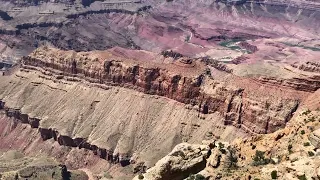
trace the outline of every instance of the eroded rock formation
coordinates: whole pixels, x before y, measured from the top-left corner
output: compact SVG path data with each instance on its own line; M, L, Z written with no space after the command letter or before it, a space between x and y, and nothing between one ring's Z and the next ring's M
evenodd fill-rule
M4 110L6 114L6 116L10 118L14 118L16 120L21 123L28 124L33 128L37 128L40 133L41 137L44 141L49 139L53 139L59 143L60 145L70 147L76 147L80 149L83 148L91 151L96 155L97 155L101 158L109 161L112 163L120 163L121 166L125 166L130 164L130 155L126 154L123 154L113 153L113 150L108 150L86 142L86 139L82 138L73 138L65 135L61 135L58 130L53 129L49 128L50 129L38 127L40 126L39 125L40 119L36 118L32 118L27 115L29 114L22 114L20 110L21 109L12 109L4 106L0 106L0 110ZM5 103L4 102L0 100L0 104L4 105Z
M263 100L264 98L252 95L243 97L247 90L228 85L221 85L217 82L211 80L209 76L203 71L198 71L188 74L178 70L179 66L170 64L168 69L151 63L147 65L142 62L136 61L130 61L123 59L111 59L91 58L81 55L75 59L68 57L55 57L55 55L45 55L41 49L36 51L32 55L23 58L23 68L29 69L42 70L49 75L54 75L58 78L65 78L71 80L79 81L79 79L85 79L92 83L120 86L137 90L144 93L154 95L164 96L186 104L198 107L198 111L204 114L219 112L225 116L225 124L242 127L249 132L262 133L267 133L272 132L284 126L288 122L299 105L299 99L277 98L276 103L272 100ZM288 86L298 90L313 91L318 88L318 81L313 81L302 83L290 83L288 79L282 83L278 83L278 78L270 85ZM202 60L207 64L221 71L231 72L227 67L213 60ZM190 67L181 66L191 72L195 69L194 64ZM271 81L263 79L261 77L258 82L268 83ZM195 66L201 66L202 61L195 60ZM170 65L172 69L176 68L177 70L170 70ZM210 87L209 83L213 83L212 87Z
M143 179L162 180L170 179L174 180L178 180L186 178L191 174L195 174L202 170L206 165L207 161L206 160L209 156L211 151L210 147L206 145L197 145L185 143L177 145L169 154L157 162L155 166L147 170L147 172L143 175ZM133 179L135 180L142 179L138 176Z
M209 156L206 156L206 167L200 170L196 171L181 172L180 175L186 176L178 179L220 179L224 180L245 178L246 179L278 179L317 179L320 177L319 154L319 111L310 111L309 109L300 111L293 121L283 129L271 134L254 136L243 139L238 139L230 143L218 141L203 141L203 145L195 145L187 144L191 147L211 147ZM153 167L143 174L134 178L134 180L143 177L146 179L165 179L164 177L175 173L175 167L179 166L179 169L183 169L185 161L190 162L198 162L198 156L187 156L199 151L192 148L177 148L187 146L184 144L179 144L174 150L162 159ZM180 154L178 157L172 155Z

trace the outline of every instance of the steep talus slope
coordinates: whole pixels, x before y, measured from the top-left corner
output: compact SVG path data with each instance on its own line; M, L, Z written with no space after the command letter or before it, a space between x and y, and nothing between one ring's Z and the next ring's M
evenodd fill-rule
M92 151L82 148L82 149L65 146L61 145L56 141L52 138L44 141L41 137L40 131L36 128L32 128L29 124L22 123L17 119L7 117L4 111L1 111L0 120L0 133L1 131L0 138L1 143L0 146L1 152L14 151L18 151L24 154L28 157L41 160L50 157L50 159L54 159L60 164L64 164L69 171L78 170L80 169L86 172L91 179L92 173L96 175L93 176L103 176L104 172L109 172L113 177L117 177L118 180L127 180L133 178L133 172L131 166L122 167L116 164L111 163L103 159L96 155L94 155ZM88 172L89 168L91 173ZM8 171L7 169L4 171Z

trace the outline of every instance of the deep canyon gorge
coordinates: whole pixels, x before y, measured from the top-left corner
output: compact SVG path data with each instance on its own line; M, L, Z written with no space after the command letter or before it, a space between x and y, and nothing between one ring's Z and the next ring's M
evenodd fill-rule
M320 173L320 93L320 12L320 1L298 0L283 1L279 0L216 0L194 1L187 0L113 1L76 1L64 0L48 1L2 0L0 8L0 169L0 179L142 179L151 180L234 179L320 179Z

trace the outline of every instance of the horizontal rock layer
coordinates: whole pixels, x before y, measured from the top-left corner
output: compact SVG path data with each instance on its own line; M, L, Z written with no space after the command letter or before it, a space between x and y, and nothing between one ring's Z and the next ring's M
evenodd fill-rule
M281 86L292 88L300 91L313 92L317 91L320 87L320 76L312 76L314 77L306 78L299 78L285 79L281 79L270 77L261 77L257 80L260 82L264 84L278 85Z
M133 155L133 160L142 159L149 167L162 156L171 150L177 143L184 142L198 142L203 138L208 139L219 135L223 139L232 139L246 135L242 130L231 126L223 127L223 117L218 113L203 115L199 119L199 112L196 111L196 107L191 107L168 98L148 95L126 88L109 86L101 84L87 82L82 80L73 82L42 74L36 71L22 69L11 76L1 76L0 97L5 104L5 108L13 112L18 111L24 122L34 124L31 126L37 127L37 121L39 121L38 129L41 129L44 139L50 138L50 142L56 139L57 144L61 144L71 146L78 146L82 140L85 140L81 146L96 149L95 147L111 151L116 155L130 158L126 155ZM100 151L103 157L104 152Z
M208 85L209 77L204 74L200 74L192 76L168 71L168 70L156 67L144 67L143 65L127 63L119 60L106 60L102 62L98 59L94 60L103 65L96 67L87 67L82 59L78 61L69 59L51 59L47 57L40 59L30 56L23 58L23 68L39 70L40 67L48 75L63 79L66 75L66 79L79 81L79 79L85 79L93 83L120 86L133 89L149 94L163 96L176 100L183 103L198 107L197 109L203 114L218 112L225 116L225 125L234 125L242 127L250 132L261 133L269 133L285 126L292 116L292 113L298 108L299 100L295 99L282 99L276 103L266 100L262 97L243 97L243 93L246 89L217 85L213 85L213 90L207 91L205 90Z

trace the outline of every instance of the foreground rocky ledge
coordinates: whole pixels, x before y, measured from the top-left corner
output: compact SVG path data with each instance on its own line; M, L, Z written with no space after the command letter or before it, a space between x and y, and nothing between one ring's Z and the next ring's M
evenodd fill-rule
M185 143L178 144L169 154L157 162L155 166L147 170L147 172L143 175L139 175L132 180L144 179L149 180L164 180L168 179L173 180L179 180L187 178L191 174L196 174L206 167L207 159L210 155L212 150L215 146L214 141L206 145L191 144Z
M10 150L2 153L0 150L0 163L1 167L0 172L0 179L13 179L18 180L23 179L38 180L46 179L65 180L89 180L88 176L82 171L69 171L65 165L59 163L55 160L51 158L44 156L36 157L24 156L21 152L14 150Z
M289 123L287 127L274 133L263 135L259 135L237 140L229 143L215 140L209 141L203 141L202 145L190 144L183 143L176 146L168 155L163 158L153 167L147 170L146 173L136 176L134 180L142 179L149 180L167 180L165 179L180 180L205 179L210 180L219 179L223 180L236 179L309 179L320 179L320 165L319 161L320 151L319 147L320 139L320 128L319 124L320 118L320 110L314 110L304 109Z

